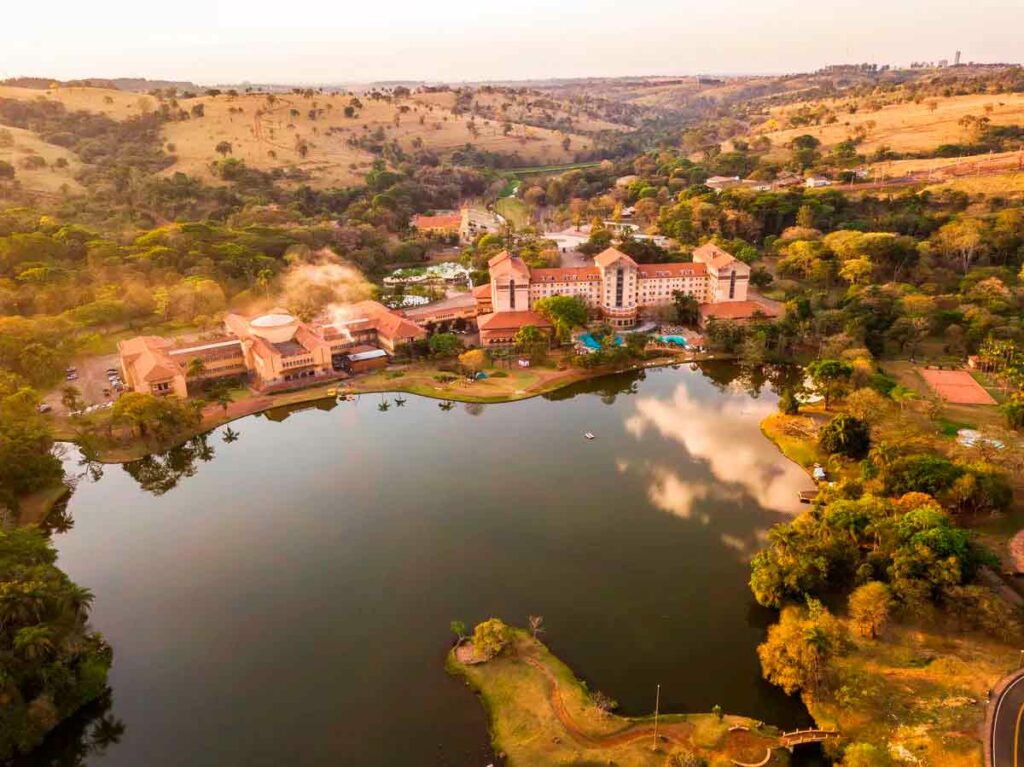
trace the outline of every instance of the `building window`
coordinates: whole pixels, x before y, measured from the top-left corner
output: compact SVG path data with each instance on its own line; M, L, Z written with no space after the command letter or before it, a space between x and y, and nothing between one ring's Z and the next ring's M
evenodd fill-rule
M516 305L516 295L515 291L516 287L515 281L513 278L510 282L510 308L515 311Z
M729 299L732 300L735 295L736 273L737 272L733 271L730 276Z

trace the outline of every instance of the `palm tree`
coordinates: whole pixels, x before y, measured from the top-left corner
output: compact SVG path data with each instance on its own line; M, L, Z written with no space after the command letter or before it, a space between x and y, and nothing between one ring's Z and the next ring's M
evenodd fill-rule
M85 587L72 584L66 588L63 598L65 609L69 610L78 620L85 621L88 617L95 597L91 590Z
M890 398L899 405L900 410L903 411L907 403L918 398L917 393L910 389L900 385L896 385L889 393Z
M189 361L186 371L187 378L198 378L202 376L206 369L205 363L200 357L195 357Z
M52 637L52 631L49 627L42 625L22 627L15 636L13 644L15 652L23 656L26 660L33 662L45 659L56 649Z
M815 689L820 685L821 669L823 662L831 649L831 639L825 629L817 625L812 625L805 630L803 640L805 644L812 652L812 675L813 685Z
M390 402L386 399L382 397L382 401L377 406L379 411L384 412L388 411L390 407Z
M439 403L439 408L444 411L449 411L453 409L456 404L452 401L448 400L441 403Z
M237 440L240 436L239 432L235 431L228 426L223 433L223 441L226 443L231 443Z
M891 466L894 460L898 457L898 453L893 446L886 442L882 441L873 446L869 452L868 457L870 462L879 472L884 474Z
M406 403L406 399L401 397L396 397L395 399L395 403L397 407L402 407Z
M111 745L117 745L126 730L126 726L121 720L111 716L103 716L95 724L90 735L90 745L100 752L104 751Z

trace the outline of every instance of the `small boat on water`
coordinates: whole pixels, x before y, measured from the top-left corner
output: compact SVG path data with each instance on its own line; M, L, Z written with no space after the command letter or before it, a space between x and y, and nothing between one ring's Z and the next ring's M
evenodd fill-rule
M586 439L591 440L595 439L595 435L594 434L590 432L586 432L584 435Z

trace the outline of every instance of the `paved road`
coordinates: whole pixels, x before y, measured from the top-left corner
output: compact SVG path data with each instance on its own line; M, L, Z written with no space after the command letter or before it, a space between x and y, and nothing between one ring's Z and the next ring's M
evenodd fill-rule
M1024 767L1024 675L1018 677L1005 688L996 702L991 735L991 748L992 758L991 767Z

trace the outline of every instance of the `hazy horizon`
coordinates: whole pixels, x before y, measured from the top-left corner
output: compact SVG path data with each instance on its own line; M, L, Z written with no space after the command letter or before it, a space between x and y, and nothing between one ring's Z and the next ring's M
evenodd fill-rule
M398 0L377 9L364 4L311 2L289 16L281 13L281 6L263 2L181 0L173 6L147 10L126 0L105 0L102 6L59 0L40 25L38 10L25 5L4 9L5 20L17 33L0 58L0 77L37 76L61 79L123 77L193 81L202 84L250 81L262 83L355 83L385 80L465 81L698 74L774 74L814 70L827 64L867 62L902 65L915 61L951 60L959 48L965 62L1019 62L1024 56L1019 31L1024 25L1024 4L1016 0L980 0L970 5L950 0L904 0L884 6L884 20L869 5L843 0L820 0L812 5L794 0L723 0L713 6L688 0L564 0L556 8L538 0L522 0L513 7L452 0L427 5Z

